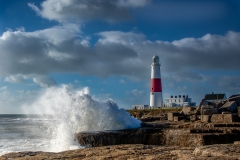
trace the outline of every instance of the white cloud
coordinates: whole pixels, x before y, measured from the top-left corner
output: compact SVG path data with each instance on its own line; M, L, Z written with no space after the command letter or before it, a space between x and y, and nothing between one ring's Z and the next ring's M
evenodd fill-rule
M5 81L13 83L23 82L29 78L35 78L33 81L44 87L54 85L55 82L49 78L46 80L48 74L54 72L65 73L69 72L84 75L93 75L103 77L118 75L128 77L128 78L148 81L150 76L150 72L151 56L158 55L161 61L162 78L170 77L171 81L183 82L206 81L204 71L223 70L225 71L232 70L238 71L240 67L239 58L240 60L240 33L236 32L230 31L225 35L214 35L208 34L198 38L186 38L170 42L160 41L149 41L143 34L139 34L132 32L128 32L112 31L99 33L100 37L93 48L80 42L90 39L81 35L81 31L77 26L70 24L65 24L47 29L32 32L20 31L6 31L0 38L0 63L4 66L0 68L0 77L5 77ZM38 78L37 75L45 76L45 78ZM40 79L45 82L40 83Z
M14 83L20 83L26 81L29 77L25 75L19 74L15 74L17 75L11 75L4 78L6 79L3 79L7 82Z
M9 87L6 86L4 86L0 88L0 90L5 90Z
M37 76L33 78L33 81L38 84L42 87L46 87L44 88L50 87L56 85L56 83L54 79L44 76Z
M50 87L56 85L56 84L55 80L46 76L42 75L38 75L34 74L29 75L15 74L17 75L12 75L5 77L4 81L11 83L19 83L24 82L28 79L32 79L34 83L35 83L41 86L42 87Z
M130 92L135 96L138 97L143 95L144 91L138 90L139 89L135 89Z
M113 31L105 31L98 34L102 37L98 40L98 43L104 44L113 43L119 43L126 46L133 45L140 42L140 43L144 41L145 39L145 35L141 34L139 34L132 32Z
M125 83L127 82L123 79L120 79L119 82L121 83Z

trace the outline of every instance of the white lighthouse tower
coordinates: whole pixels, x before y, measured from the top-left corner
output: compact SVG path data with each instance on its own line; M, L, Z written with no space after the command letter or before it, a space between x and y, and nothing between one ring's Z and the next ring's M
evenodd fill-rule
M151 70L151 78L150 95L150 108L155 108L164 106L163 105L162 88L161 81L161 77L160 68L159 57L155 55L152 59Z

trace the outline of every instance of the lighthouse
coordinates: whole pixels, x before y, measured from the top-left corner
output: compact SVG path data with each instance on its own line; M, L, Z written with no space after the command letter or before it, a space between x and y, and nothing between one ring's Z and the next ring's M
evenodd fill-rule
M151 77L150 94L150 108L153 108L162 107L163 105L162 91L161 78L160 68L159 57L155 55L152 59L151 70Z

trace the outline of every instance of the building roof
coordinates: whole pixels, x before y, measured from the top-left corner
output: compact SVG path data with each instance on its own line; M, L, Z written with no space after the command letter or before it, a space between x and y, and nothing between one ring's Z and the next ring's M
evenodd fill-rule
M222 100L226 97L225 94L217 94L211 93L213 94L206 94L204 99L207 100Z

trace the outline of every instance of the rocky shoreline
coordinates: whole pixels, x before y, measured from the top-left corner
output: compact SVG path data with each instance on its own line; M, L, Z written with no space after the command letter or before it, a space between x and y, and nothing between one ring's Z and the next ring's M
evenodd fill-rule
M76 140L82 145L88 147L83 149L71 150L57 153L45 152L25 152L11 153L1 156L0 160L16 159L23 160L66 159L95 159L99 160L116 159L147 159L151 160L158 159L171 159L169 160L177 159L184 160L186 159L201 160L209 159L214 160L220 160L224 159L235 160L240 159L240 141L236 141L239 137L240 129L239 127L240 123L224 124L200 123L182 122L153 121L155 122L148 122L142 123L142 127L135 129L128 129L116 131L83 132L76 134ZM206 145L206 143L212 143L212 145ZM228 144L217 144L219 143L223 143L230 143ZM220 136L225 135L225 138Z
M11 153L1 156L0 160L17 159L26 160L35 159L33 160L54 159L100 159L104 160L111 159L147 159L151 160L164 159L183 159L181 160L189 159L198 160L211 159L218 160L225 159L236 160L240 159L240 122L228 123L211 123L199 120L200 121L185 121L187 120L172 121L166 120L170 117L165 114L157 117L151 116L141 118L142 124L140 128L111 131L83 132L77 133L75 136L75 140L81 145L87 147L82 149L72 150L57 153L45 152L25 152Z
M138 159L147 160L160 160L158 159L167 160L176 160L174 159L184 160L188 159L195 160L203 160L207 159L212 160L236 160L240 159L240 144L225 144L211 145L196 147L189 147L167 146L146 145L140 144L130 144L126 145L118 145L98 147L80 149L61 152L57 153L43 152L25 152L11 153L1 156L0 160L7 160L11 159L22 160L43 160L47 159L51 160L55 159L67 159L72 160L76 159L91 160L104 160L119 159L126 160L124 159L140 160Z

